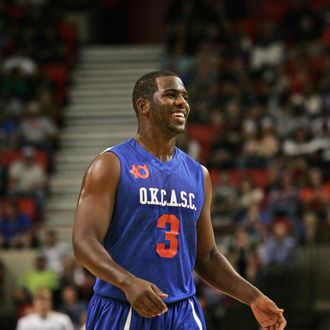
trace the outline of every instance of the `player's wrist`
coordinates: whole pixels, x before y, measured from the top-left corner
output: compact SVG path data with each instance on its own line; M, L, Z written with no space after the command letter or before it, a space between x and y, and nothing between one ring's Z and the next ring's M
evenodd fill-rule
M121 290L125 291L132 283L135 277L133 274L129 273L127 273L120 279L119 280L118 285L117 285Z
M246 291L246 295L244 303L249 306L251 307L252 305L257 303L261 298L265 296L260 290L255 287L251 285L251 287Z

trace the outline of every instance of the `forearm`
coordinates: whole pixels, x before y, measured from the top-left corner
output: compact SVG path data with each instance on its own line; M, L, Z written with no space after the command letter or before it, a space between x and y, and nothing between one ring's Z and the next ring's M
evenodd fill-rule
M262 295L260 291L250 283L240 276L225 257L217 250L213 250L210 254L209 257L201 262L196 263L196 271L202 278L204 280L212 286L218 289L224 293L248 305L250 305L258 297Z
M90 271L93 275L122 289L124 289L130 282L133 276L130 272L126 270L116 263L102 245L96 238L91 236L87 238L82 239L78 239L75 241L73 243L74 252L75 256L81 265Z

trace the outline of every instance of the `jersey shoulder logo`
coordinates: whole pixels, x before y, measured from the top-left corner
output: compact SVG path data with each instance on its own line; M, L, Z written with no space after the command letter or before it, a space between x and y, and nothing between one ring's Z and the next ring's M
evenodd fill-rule
M145 179L149 178L150 174L149 169L147 164L143 165L135 165L133 164L131 169L130 172L131 173L133 174L136 179L138 178Z

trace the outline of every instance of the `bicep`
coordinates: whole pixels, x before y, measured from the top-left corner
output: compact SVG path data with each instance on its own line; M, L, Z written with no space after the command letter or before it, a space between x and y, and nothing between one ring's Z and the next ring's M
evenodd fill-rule
M213 228L211 220L211 211L212 191L211 180L208 171L203 167L204 173L204 185L205 195L204 202L198 222L197 227L197 250L196 267L203 264L210 258L212 253L216 247Z
M83 238L92 236L97 238L97 240L102 241L109 226L113 210L118 183L120 175L120 162L116 155L112 153L104 153L96 158L86 172L83 181L77 204L73 233L73 239L78 240Z

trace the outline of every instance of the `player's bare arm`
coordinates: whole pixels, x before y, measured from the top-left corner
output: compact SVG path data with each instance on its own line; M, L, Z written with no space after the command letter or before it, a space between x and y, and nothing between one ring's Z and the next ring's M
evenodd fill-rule
M212 196L212 189L210 177L207 170L204 167L205 185L205 200L198 223L197 228L198 235L196 264L195 268L197 272L206 282L228 295L250 306L259 324L265 329L284 329L287 324L283 316L283 310L279 309L275 304L254 286L239 275L224 256L218 251L215 241L210 212Z
M91 273L105 281L109 282L123 290L128 300L132 306L141 316L148 317L159 315L168 309L162 299L168 296L162 292L154 284L136 277L116 263L102 245L102 243L110 224L114 206L117 188L120 176L120 162L116 155L110 152L106 152L97 157L92 163L85 174L77 205L74 225L73 230L73 247L75 255L80 264L90 271Z

